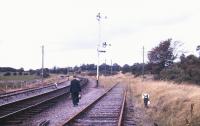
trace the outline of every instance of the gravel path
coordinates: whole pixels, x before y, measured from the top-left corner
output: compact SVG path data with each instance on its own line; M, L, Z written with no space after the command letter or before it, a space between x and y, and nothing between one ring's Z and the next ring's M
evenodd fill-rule
M45 110L39 114L35 115L32 117L24 121L22 125L21 123L20 126L38 126L41 122L46 121L50 121L49 126L58 126L74 115L82 109L86 107L87 105L93 101L102 94L105 90L101 88L95 88L95 80L89 80L88 86L81 92L82 96L81 100L80 98L79 106L75 107L74 108L70 97L66 97L61 99L59 103L46 110Z

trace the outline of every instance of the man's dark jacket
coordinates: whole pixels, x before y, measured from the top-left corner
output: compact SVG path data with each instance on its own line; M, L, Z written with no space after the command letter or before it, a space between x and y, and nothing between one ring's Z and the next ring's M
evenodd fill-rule
M73 93L80 92L81 90L80 83L81 82L75 79L74 78L71 82L70 88L70 92Z

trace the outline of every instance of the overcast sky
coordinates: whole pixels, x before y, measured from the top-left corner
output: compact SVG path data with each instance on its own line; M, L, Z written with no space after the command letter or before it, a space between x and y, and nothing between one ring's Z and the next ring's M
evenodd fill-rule
M145 61L147 61L147 54L151 49L159 44L159 42L170 38L174 41L180 41L185 44L181 47L189 54L197 54L195 50L200 43L200 8L198 0L122 0L70 0L0 0L0 67L13 67L18 68L22 67L26 69L34 68L41 68L41 46L45 45L45 67L51 68L55 66L62 67L72 66L90 63L97 64L97 50L99 26L96 17L97 13L100 12L108 19L102 19L101 24L101 38L102 42L107 42L111 44L111 46L107 48L107 53L100 55L100 64L106 61L110 65L111 60L121 65L127 64L131 65L136 62L142 62L142 46L145 46Z

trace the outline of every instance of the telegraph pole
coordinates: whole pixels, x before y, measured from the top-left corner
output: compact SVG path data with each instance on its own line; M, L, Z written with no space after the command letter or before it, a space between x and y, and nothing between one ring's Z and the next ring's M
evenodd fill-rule
M105 77L107 72L106 71L106 57L105 60Z
M44 73L44 69L43 71L44 67L44 45L42 45L42 74L41 72L42 76L42 87L43 85Z
M144 78L144 45L143 47L143 63L142 70L143 80Z
M112 58L111 61L110 59L111 63L110 73L112 76Z

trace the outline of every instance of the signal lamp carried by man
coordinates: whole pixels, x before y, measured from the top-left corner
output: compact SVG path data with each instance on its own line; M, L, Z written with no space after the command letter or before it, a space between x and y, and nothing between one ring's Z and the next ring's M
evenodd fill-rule
M76 80L76 76L73 76L73 80L71 82L70 87L70 91L72 98L72 100L74 107L77 106L78 106L79 98L79 92L81 92L81 89L80 82L77 78Z

